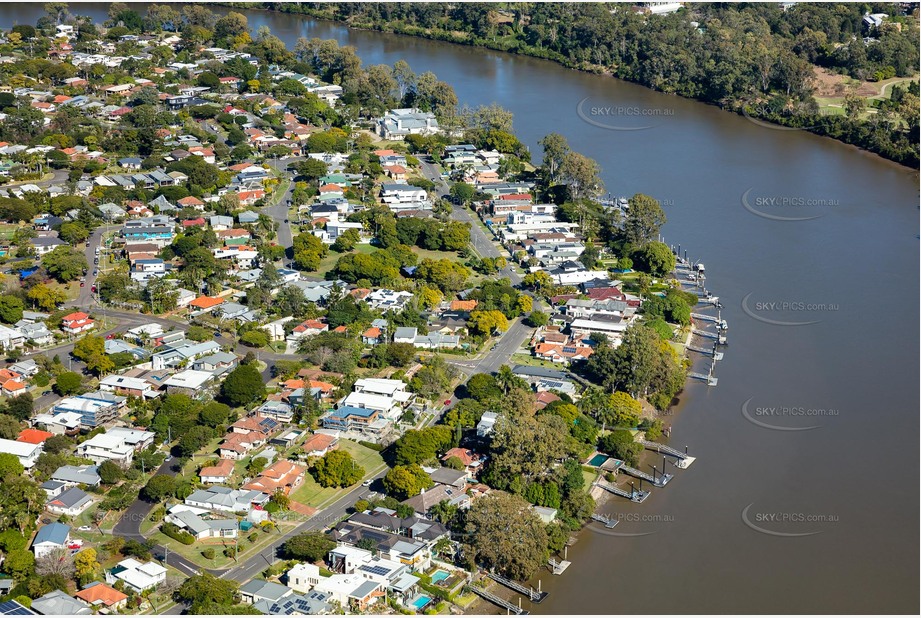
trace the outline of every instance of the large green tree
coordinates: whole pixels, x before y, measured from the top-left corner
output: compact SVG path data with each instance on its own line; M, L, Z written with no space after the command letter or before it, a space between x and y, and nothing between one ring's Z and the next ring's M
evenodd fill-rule
M474 502L466 516L465 530L468 540L465 546L465 554L470 556L475 562L514 580L526 581L536 574L546 563L548 540L544 524L532 510L527 502L519 497L503 493L496 493L484 497Z

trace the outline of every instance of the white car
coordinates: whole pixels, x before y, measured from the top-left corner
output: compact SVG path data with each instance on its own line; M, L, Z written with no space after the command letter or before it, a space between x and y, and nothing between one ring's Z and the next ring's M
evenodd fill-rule
M92 530L91 526L86 525L78 527L80 528L77 530L86 532Z
M369 479L364 481L363 480L362 485L364 487L370 487L373 482L373 479Z

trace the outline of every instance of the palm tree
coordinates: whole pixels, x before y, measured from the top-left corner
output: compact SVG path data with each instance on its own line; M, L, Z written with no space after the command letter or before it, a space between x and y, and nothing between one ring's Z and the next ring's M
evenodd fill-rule
M511 368L507 365L502 365L497 372L496 381L501 388L506 395L515 384L518 379L513 373Z

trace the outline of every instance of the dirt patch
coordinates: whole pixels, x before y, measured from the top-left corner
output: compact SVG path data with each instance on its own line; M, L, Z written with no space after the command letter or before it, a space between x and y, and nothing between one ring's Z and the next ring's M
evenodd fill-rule
M842 97L856 86L856 94L865 97L880 97L881 88L890 80L883 82L871 82L865 81L859 82L845 75L835 73L823 68L815 67L814 74L816 85L814 96L823 98Z

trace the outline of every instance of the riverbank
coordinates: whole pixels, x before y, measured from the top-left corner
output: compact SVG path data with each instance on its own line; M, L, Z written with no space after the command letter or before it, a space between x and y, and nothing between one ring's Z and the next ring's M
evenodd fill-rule
M743 117L753 122L771 125L776 130L799 130L825 137L903 166L916 170L921 162L917 145L908 139L908 132L892 132L885 137L874 129L870 122L858 117L855 121L842 115L825 115L820 108L813 109L809 102L814 98L787 101L779 106L771 92L758 96L737 97L733 92L718 99L676 93L677 87L657 87L640 78L636 67L625 67L619 75L616 68L582 60L577 61L556 51L528 44L515 35L493 36L492 40L462 30L423 27L398 21L360 21L360 16L343 17L337 14L336 8L316 8L301 3L266 7L264 2L219 2L216 4L234 8L297 15L344 25L352 30L401 35L552 61L566 68L590 74L602 75L642 86L664 94L673 94L688 100L704 103ZM909 79L918 80L917 74Z

